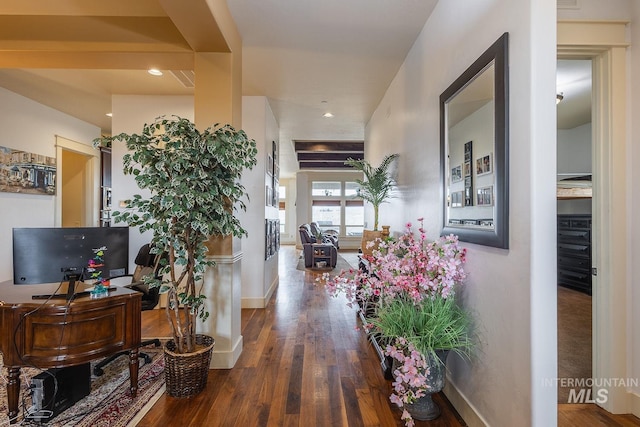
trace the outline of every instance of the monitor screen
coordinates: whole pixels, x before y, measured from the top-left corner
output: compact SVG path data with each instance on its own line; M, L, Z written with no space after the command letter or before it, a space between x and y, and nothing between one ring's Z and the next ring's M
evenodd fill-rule
M101 277L107 279L115 276L127 274L129 259L128 253L129 241L129 227L82 227L78 228L13 228L13 278L14 284L28 284L53 283L69 280L69 274L77 275L78 280L89 279L91 275L86 271L91 263L95 263L96 251L102 248L106 249L101 256L98 270L102 272Z

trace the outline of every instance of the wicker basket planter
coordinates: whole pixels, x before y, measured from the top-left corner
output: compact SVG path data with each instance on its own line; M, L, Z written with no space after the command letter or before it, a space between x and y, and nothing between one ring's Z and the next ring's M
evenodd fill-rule
M212 353L215 341L213 337L198 334L196 337L196 344L203 347L195 352L182 354L175 352L176 346L173 340L168 341L164 346L166 390L167 394L173 397L190 397L196 395L202 391L206 386Z

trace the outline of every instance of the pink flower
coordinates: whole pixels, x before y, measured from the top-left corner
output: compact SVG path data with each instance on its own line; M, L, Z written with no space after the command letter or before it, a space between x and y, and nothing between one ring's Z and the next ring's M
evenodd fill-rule
M366 313L366 309L369 304L383 304L399 296L408 297L415 303L438 296L448 298L454 296L456 286L461 285L467 276L463 266L466 261L466 249L460 248L457 235L442 236L428 243L423 224L423 218L419 218L418 232L414 235L411 222L406 223L406 232L400 236L389 241L381 242L371 255L362 256L369 264L369 272L349 270L332 277L325 273L319 282L325 284L327 291L332 296L345 295L349 305L356 304ZM402 408L428 392L430 387L426 384L428 372L426 357L418 351L404 337L396 337L395 341L386 347L385 354L398 361L394 373L393 392L390 397L391 402ZM413 426L413 420L410 414L404 409L402 418L407 426ZM373 326L366 323L365 328L369 329Z

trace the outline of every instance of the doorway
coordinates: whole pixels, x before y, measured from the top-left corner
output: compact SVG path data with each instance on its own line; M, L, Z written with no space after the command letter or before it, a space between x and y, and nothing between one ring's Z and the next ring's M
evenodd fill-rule
M62 188L62 206L61 227L82 227L87 225L85 214L86 199L87 171L90 157L86 155L68 150L62 150L62 169L59 174L59 182Z
M630 285L626 276L628 236L627 223L627 135L627 57L626 22L558 22L558 57L564 59L591 59L593 64L592 131L593 196L592 209L592 295L593 378L626 378L628 370L627 334L628 318L626 296ZM618 414L631 412L629 393L624 387L608 382L598 382L591 390L591 396L602 395L606 397L595 403L611 413Z
M558 59L557 64L557 148L558 278L558 379L558 403L584 403L592 399L591 390L584 387L575 387L568 380L586 383L593 377L592 368L592 278L591 274L592 260L592 187L593 179L592 142L592 70L593 64L591 59Z
M98 225L99 176L100 168L99 151L92 147L60 136L56 136L56 161L57 173L55 223L55 227L85 227Z

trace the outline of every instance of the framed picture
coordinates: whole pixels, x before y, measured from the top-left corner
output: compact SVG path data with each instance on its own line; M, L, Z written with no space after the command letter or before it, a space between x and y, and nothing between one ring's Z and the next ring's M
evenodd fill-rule
M493 206L493 186L488 186L486 187L482 187L477 189L476 200L477 206Z
M267 173L269 176L273 176L274 171L273 168L274 164L273 162L273 158L272 154L269 154L267 158Z
M465 177L469 177L471 174L471 162L465 162L464 165L463 174Z
M471 162L472 158L472 141L470 141L464 144L464 161L467 162Z
M458 182L462 180L462 167L461 165L457 165L451 169L451 182L453 183Z
M476 175L479 176L491 173L493 172L492 158L491 153L483 156L476 159Z
M456 192L452 192L451 195L451 207L454 208L460 208L464 206L464 192L462 191L458 191Z
M41 155L7 147L0 146L0 191L4 192L25 194L48 195L52 196L56 194L56 158Z
M268 185L266 186L265 187L265 197L266 201L265 202L266 206L271 206L272 200L272 190L270 186Z

